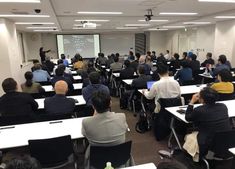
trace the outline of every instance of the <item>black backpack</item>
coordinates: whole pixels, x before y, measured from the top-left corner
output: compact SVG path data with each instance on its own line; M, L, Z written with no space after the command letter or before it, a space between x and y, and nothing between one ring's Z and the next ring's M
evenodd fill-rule
M141 111L139 115L139 119L137 123L136 122L135 130L139 133L145 133L145 132L150 130L151 128L149 120L146 113L147 112Z

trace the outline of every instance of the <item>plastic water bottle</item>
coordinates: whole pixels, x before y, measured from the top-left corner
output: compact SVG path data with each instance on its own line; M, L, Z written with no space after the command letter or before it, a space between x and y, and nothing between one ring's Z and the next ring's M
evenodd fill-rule
M111 164L111 162L107 162L106 165L107 166L103 169L114 169Z

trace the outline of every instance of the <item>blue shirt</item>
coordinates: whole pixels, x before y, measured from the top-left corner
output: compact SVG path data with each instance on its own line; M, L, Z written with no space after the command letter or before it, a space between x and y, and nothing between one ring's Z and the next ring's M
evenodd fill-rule
M35 70L33 73L33 79L31 79L35 82L41 82L50 81L50 77L47 71L41 70L42 69L38 70Z
M183 82L192 80L192 69L190 68L183 68L179 70L174 77L174 79L179 79L179 83L182 84Z
M99 91L105 92L106 94L110 94L109 88L106 86L102 84L89 84L88 86L82 89L82 94L85 100L87 105L92 105L92 103L91 99L94 92Z
M229 66L226 64L218 64L213 71L214 72L210 72L211 75L215 77L216 76L217 76L220 71L224 69L230 70Z
M68 60L64 59L63 62L63 63L67 68L69 65Z

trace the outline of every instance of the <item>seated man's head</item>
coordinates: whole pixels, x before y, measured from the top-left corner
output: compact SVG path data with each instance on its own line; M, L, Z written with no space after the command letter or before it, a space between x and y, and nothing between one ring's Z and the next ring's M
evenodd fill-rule
M41 65L42 64L38 63L34 65L34 70L40 70L41 69Z
M220 64L225 64L227 60L226 56L224 55L220 55L218 61Z
M93 107L97 113L103 113L108 111L111 105L111 99L110 95L104 92L98 91L99 92L95 92L92 97L92 103Z
M66 82L62 80L58 81L55 83L54 89L56 94L66 95L66 94L68 90L68 86Z
M7 165L5 169L41 169L41 167L39 163L35 158L27 157L23 157L19 159L14 159L10 161Z
M63 67L59 67L58 65L58 67L55 71L56 76L63 76L64 72L64 71Z
M223 70L219 71L217 78L218 78L219 82L232 82L233 77L232 76L231 72L230 71L226 69L221 69Z
M145 73L145 67L142 65L141 64L138 68L138 74L140 75L144 75Z
M61 59L65 59L65 54L61 54Z
M130 65L130 61L129 60L125 60L124 63L124 64L127 69Z
M57 62L58 66L60 64L63 64L63 60L62 59L58 59Z
M157 68L158 73L160 77L167 76L168 76L168 67L164 64L159 64Z
M97 72L91 72L89 75L89 79L92 85L93 84L99 84L100 82L100 74Z
M17 82L12 78L8 78L6 79L2 82L2 86L3 90L5 93L9 93L12 92L17 91L18 87L17 89Z
M203 104L215 104L215 103L218 99L218 93L213 89L209 87L206 87L202 89L199 93L199 102Z

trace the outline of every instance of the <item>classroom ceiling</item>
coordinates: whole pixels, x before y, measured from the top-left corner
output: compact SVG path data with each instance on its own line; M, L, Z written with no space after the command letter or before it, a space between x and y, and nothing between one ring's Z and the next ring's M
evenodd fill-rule
M40 15L50 15L46 17L12 17L6 16L4 17L16 22L45 22L51 24L36 25L32 24L26 25L17 25L17 29L22 31L33 32L34 29L28 27L38 27L39 31L43 29L46 32L50 32L47 30L59 29L54 33L84 33L88 32L91 33L95 32L99 33L104 32L132 31L139 32L148 31L148 29L165 28L165 26L179 26L192 27L199 26L191 23L183 24L183 22L204 22L200 24L215 24L216 22L225 20L227 19L216 19L215 16L228 16L235 15L235 3L228 3L200 2L197 0L41 0L40 3L0 3L0 17L4 14L20 14L33 15L37 14L34 9L41 9ZM96 29L84 29L81 25L81 21L74 21L77 20L81 20L85 21L90 20L106 20L106 22L91 21L92 23L96 23L97 25ZM166 21L151 22L139 21L144 19L148 9L152 9L153 15L152 20L164 20ZM115 15L105 14L100 15L82 14L77 12L85 12L83 11L96 12L122 12L122 14ZM165 12L197 13L196 15L186 16L164 15L159 14ZM126 24L149 24L147 25L131 25L127 26ZM175 27L171 28L167 29L176 29ZM203 23L205 22L211 22L209 23Z

